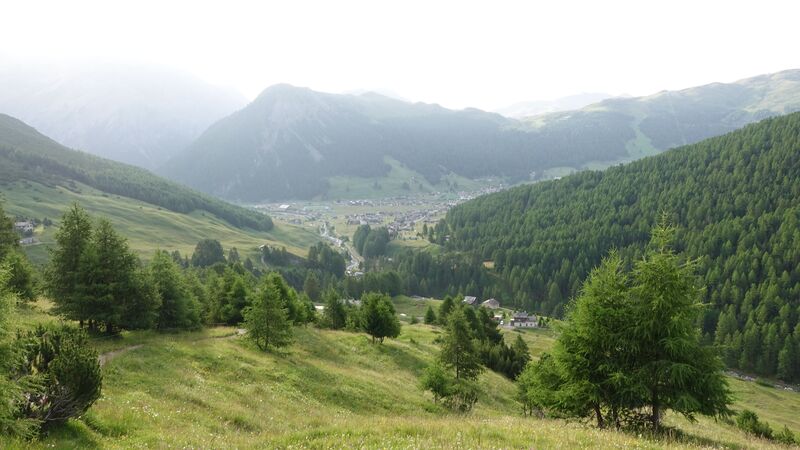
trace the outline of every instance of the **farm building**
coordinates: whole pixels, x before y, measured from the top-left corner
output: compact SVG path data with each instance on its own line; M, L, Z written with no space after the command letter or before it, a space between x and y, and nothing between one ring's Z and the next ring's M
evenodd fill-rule
M538 327L538 318L534 315L529 315L527 312L521 311L515 312L510 323L510 327L527 328L533 328Z
M499 309L500 305L499 301L493 298L491 298L481 303L481 306L486 308L489 309Z

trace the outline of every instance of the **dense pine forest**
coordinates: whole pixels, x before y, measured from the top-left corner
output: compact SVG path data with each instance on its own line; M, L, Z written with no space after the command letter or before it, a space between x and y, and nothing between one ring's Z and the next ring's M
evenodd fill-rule
M463 291L471 295L501 295L510 303L561 317L569 299L577 294L582 281L608 250L616 247L624 257L639 257L649 240L649 231L663 211L678 228L675 248L698 260L698 270L703 279L703 299L708 305L701 325L705 339L723 345L725 362L732 367L789 380L800 380L800 302L800 113L753 124L733 133L602 172L585 172L561 180L520 187L472 201L450 210L446 218L447 250L462 265L448 264L446 270L425 270L406 260L406 279L451 292ZM492 261L487 276L473 277L469 286L457 273L476 270L477 260ZM445 256L427 258L443 261Z
M205 210L227 221L235 227L246 227L261 231L269 231L273 226L271 219L262 214L232 205L161 178L143 169L115 162L64 147L20 121L0 113L0 182L4 184L25 180L50 185L60 185L77 189L76 181L110 194L118 195L146 202L178 213L189 213L196 210Z

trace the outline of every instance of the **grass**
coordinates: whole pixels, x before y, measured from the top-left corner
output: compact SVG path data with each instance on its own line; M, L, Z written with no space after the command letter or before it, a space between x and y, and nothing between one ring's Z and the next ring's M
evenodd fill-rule
M216 328L188 333L129 332L116 339L93 338L97 350L106 352L141 344L139 348L118 355L104 366L103 396L82 419L70 421L34 442L0 441L1 448L271 448L638 448L783 448L747 436L732 426L705 418L694 424L670 414L666 423L680 430L672 435L653 437L597 429L584 422L523 417L514 399L516 388L510 380L489 371L479 377L483 392L474 411L466 415L451 413L441 408L418 386L420 373L435 358L439 348L433 342L442 329L421 324L404 326L400 338L376 345L364 334L296 327L294 343L285 351L266 353L257 351L244 337L232 337L234 328ZM785 424L796 431L800 429L800 395L731 379L737 398L736 408L749 407L778 429ZM521 333L535 356L551 347L555 335L549 330L504 331L509 338ZM24 325L49 320L46 302L41 301L20 311ZM419 307L412 298L394 298L399 310L412 311Z
M422 321L429 306L433 306L434 311L438 311L442 301L440 300L429 298L415 298L403 295L399 295L392 298L395 309L398 315L405 314L405 319L409 320L413 315Z
M391 168L385 176L368 178L347 176L338 176L329 178L329 188L324 195L324 199L378 199L441 191L448 192L452 186L455 191L462 190L476 190L482 187L481 181L471 179L451 173L444 176L438 184L431 184L425 177L396 160L386 156L383 161Z
M74 192L61 187L52 187L30 182L19 182L4 187L3 192L7 214L58 220L69 205L76 201L93 216L109 218L118 232L127 238L133 250L143 258L150 258L156 249L178 250L185 255L191 255L197 242L208 237L218 239L226 250L231 247L237 247L243 256L257 257L259 245L266 244L287 247L288 251L305 257L308 247L319 240L318 236L303 228L277 222L274 229L268 232L236 228L207 212L197 211L190 214L181 214L128 198L106 194L83 185L79 185L79 192ZM55 227L48 227L36 236L42 244L25 247L26 252L35 264L43 264L48 258L48 248L53 244Z

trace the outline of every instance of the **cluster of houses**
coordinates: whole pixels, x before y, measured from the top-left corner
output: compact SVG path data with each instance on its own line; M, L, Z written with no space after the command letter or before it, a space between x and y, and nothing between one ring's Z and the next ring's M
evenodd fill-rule
M36 243L36 239L33 235L35 227L35 222L28 220L23 221L18 221L14 223L14 228L22 237L19 241L20 245L30 245Z
M539 320L537 316L523 311L518 311L513 313L511 320L506 325L511 328L535 328L539 326ZM477 308L482 307L492 310L497 310L501 307L499 301L493 298L488 299L480 303L477 298L473 296L465 296L462 302L465 305ZM503 319L503 315L495 315L494 318L497 321L502 323Z
M26 235L32 234L35 228L35 224L31 221L16 221L14 225L15 230L21 234Z

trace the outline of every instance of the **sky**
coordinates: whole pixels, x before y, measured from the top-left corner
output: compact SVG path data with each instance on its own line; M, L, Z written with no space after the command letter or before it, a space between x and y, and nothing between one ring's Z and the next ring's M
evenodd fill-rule
M165 65L190 72L209 82L234 87L251 99L271 84L288 83L327 92L343 92L367 89L393 92L409 100L436 103L452 108L474 107L491 110L522 101L547 100L587 91L642 96L666 89L679 89L716 81L727 82L760 74L800 67L796 21L800 14L800 2L763 0L754 2L682 0L656 1L473 1L426 0L378 1L250 1L228 0L221 2L150 0L122 1L0 0L0 57L41 61L106 61Z

